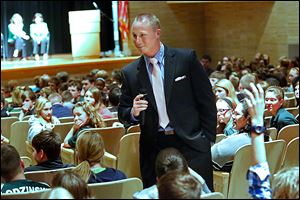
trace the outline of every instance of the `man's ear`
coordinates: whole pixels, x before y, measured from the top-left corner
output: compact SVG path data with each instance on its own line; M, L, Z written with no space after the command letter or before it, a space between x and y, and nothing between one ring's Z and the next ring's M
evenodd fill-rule
M23 160L21 158L20 160L20 166L23 171L25 167L25 164Z
M285 101L284 98L281 98L279 101L280 105L282 106L283 105Z
M44 149L40 149L38 153L37 151L37 155L39 159L39 160L43 160L44 159L46 155L44 151L42 150Z

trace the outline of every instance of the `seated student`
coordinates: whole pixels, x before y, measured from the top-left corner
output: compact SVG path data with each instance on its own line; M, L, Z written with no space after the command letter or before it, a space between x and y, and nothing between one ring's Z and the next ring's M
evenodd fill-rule
M37 101L37 103L35 109L35 115L30 117L28 121L30 126L29 128L27 140L31 142L34 136L38 134L44 130L52 130L55 126L56 124L60 124L60 121L54 116L52 116L52 105L50 101L44 98L40 97Z
M49 187L50 186L45 183L39 182L35 182L31 180L26 180L26 179L24 175L24 163L20 158L20 156L16 149L12 145L6 144L2 144L1 147L1 179L4 180L4 184L1 183L1 193L13 193L30 192L48 189Z
M299 103L300 105L299 100L299 76L295 78L294 78L292 83L293 89L295 96L298 108L299 108Z
M233 128L233 121L232 114L234 110L235 106L236 105L232 103L232 99L228 97L224 97L226 98L221 98L217 100L216 104L217 110L217 124L218 122L217 129L217 134L223 134L226 136L237 134L238 132L237 130Z
M3 96L1 94L1 118L4 117L9 117L10 115L10 113L9 113L5 104L5 100Z
M252 159L253 161L253 166L250 167L247 173L247 180L249 184L249 193L253 198L258 199L299 199L299 167L285 168L280 170L273 178L272 185L272 189L269 181L270 173L268 163L266 157L266 152L264 142L264 133L266 128L260 128L261 131L255 131L256 129L252 128L251 135L253 147ZM254 127L259 126L264 127L264 123L263 119L265 106L264 97L264 92L262 88L259 84L255 88L255 85L251 83L253 94L248 91L245 92L251 97L247 102L249 109L249 113L251 117L251 126Z
M46 192L41 195L41 199L74 199L74 198L70 192L64 188L62 187L56 187Z
M73 115L72 110L67 107L63 106L62 102L62 98L60 94L56 93L51 93L48 98L49 100L52 104L52 108L53 116L58 117L56 118L67 117L73 117Z
M272 86L268 88L267 89L265 93L265 101L266 109L271 113L272 117L270 121L270 127L274 127L276 128L278 132L284 127L288 125L295 124L299 123L298 122L293 115L284 108L283 109L284 97L284 93L282 87Z
M53 177L51 187L61 187L67 189L75 199L89 199L91 198L90 191L89 191L87 183L77 174L71 171L65 171L57 174Z
M250 133L250 119L248 111L247 112L248 107L245 101L243 101L238 103L232 115L233 121L233 128L237 130L240 133L235 134L223 139L219 142L215 144L211 147L212 160L214 169L224 171L230 172L234 158L236 152L240 147L251 143L251 139L249 135Z
M73 109L74 119L74 125L66 136L64 140L64 144L63 146L67 148L75 148L75 147L79 132L82 130L90 128L96 128L105 127L105 124L102 118L99 114L89 103L83 102L77 102Z
M192 169L188 167L187 162L183 156L177 149L173 148L166 148L162 150L161 150L157 156L155 164L155 170L157 178L157 183L159 183L162 176L170 172L171 171L175 171L178 173L182 172L183 173L190 174L194 177L200 182L200 186L202 191L198 191L204 194L209 193L211 193L203 178L193 170ZM138 192L134 193L133 198L136 199L158 199L158 192L157 185L154 185L150 187ZM200 193L198 197L199 199L200 195Z
M70 83L69 81L68 89L71 93L73 97L72 102L74 104L78 102L82 101L83 98L81 98L80 93L82 88L81 83L80 83L76 81L71 81Z
M67 107L71 110L73 110L74 106L73 102L72 104L72 99L73 97L70 91L68 90L66 90L61 93L62 98L63 106Z
M201 185L199 181L193 176L187 173L181 172L179 172L175 170L176 171L171 171L167 173L161 177L159 182L158 183L158 187L159 199L200 199L201 191Z
M105 151L104 147L104 143L100 134L92 131L84 131L78 138L76 145L76 149L77 153L76 155L79 163L73 171L78 174L88 183L97 183L113 181L119 180L127 178L125 174L119 170L112 168L106 168L102 166L101 161Z
M86 92L84 96L84 101L90 103L99 113L104 119L113 118L114 116L113 114L104 104L101 97L101 93L99 89L95 87L90 87Z
M34 114L36 100L36 96L34 92L31 92L33 91L29 89L27 90L26 90L22 93L21 98L23 102L22 106L23 105L19 115L19 121L22 121L25 116L32 115Z
M114 86L114 87L110 89L109 94L109 101L111 108L109 110L112 112L117 112L118 110L119 101L121 94L121 88L117 87L119 86Z
M40 133L34 136L32 142L33 152L32 156L37 163L37 165L32 166L25 168L25 172L31 171L50 170L64 168L71 167L74 165L68 164L63 164L61 159L60 156L60 151L61 151L60 147L62 142L60 136L52 131L45 130Z

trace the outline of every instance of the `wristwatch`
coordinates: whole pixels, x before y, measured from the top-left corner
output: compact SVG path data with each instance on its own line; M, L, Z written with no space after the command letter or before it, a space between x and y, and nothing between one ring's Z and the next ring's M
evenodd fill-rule
M262 125L263 126L258 125L254 125L252 126L251 127L251 132L253 132L259 135L265 132L266 131L266 127Z

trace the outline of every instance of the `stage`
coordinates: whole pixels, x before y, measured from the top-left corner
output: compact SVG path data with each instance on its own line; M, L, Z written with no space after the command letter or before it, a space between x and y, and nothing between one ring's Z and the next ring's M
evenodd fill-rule
M73 58L71 54L58 54L54 55L50 55L48 60L42 60L38 61L32 60L28 60L24 61L20 60L15 60L11 61L7 60L1 60L1 84L6 84L10 80L18 80L19 84L33 84L32 80L35 76L44 74L48 74L51 76L56 75L57 72L63 71L67 71L71 75L77 75L81 74L83 75L89 73L93 69L102 69L106 70L110 72L115 69L120 69L129 63L133 61L138 58L138 56L124 57L115 57L93 58Z

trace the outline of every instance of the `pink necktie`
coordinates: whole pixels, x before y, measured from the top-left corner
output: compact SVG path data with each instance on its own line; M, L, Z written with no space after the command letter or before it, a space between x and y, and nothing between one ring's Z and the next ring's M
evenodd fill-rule
M155 98L158 112L159 118L159 125L163 128L165 128L169 123L169 117L168 117L166 109L166 105L164 91L163 81L161 76L161 72L158 64L158 60L155 58L151 58L150 60L150 64L151 62L153 66L152 77L152 85Z

